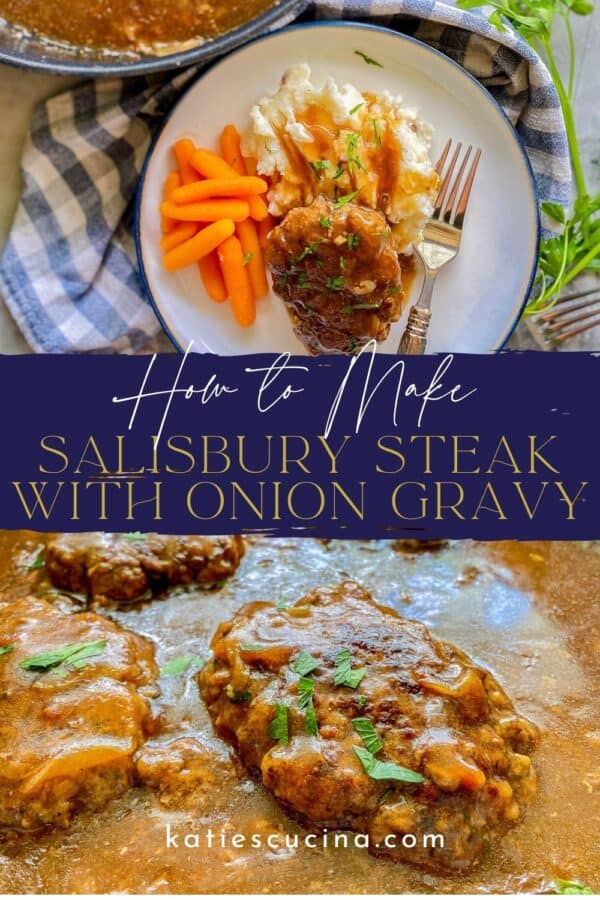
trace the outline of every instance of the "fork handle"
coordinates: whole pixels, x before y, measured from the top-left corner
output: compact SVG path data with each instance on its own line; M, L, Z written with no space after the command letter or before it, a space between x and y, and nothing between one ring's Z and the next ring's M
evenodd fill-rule
M432 314L430 309L419 306L414 306L411 310L406 328L398 348L399 355L422 355L426 352L428 330Z

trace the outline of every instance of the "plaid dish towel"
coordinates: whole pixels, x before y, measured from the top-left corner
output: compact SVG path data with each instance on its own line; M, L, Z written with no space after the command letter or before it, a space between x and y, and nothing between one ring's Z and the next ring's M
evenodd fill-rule
M22 162L24 191L0 266L0 292L30 345L38 352L137 352L168 348L159 324L145 296L137 270L132 232L133 207L138 176L153 135L176 100L197 74L198 68L159 78L88 81L43 103L35 111ZM322 0L309 8L308 18L365 20L410 33L451 57L484 83L514 123L529 154L542 199L566 203L570 196L571 175L564 126L557 97L547 71L530 47L510 31L496 32L480 12L467 13L433 0Z

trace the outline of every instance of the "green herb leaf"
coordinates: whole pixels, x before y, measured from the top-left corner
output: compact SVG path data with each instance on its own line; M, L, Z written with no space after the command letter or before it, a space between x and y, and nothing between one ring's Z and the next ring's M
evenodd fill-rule
M43 554L44 553L40 553L32 563L28 567L28 571L38 570L44 567L45 563L45 558Z
M360 170L365 170L357 154L357 150L360 139L360 135L355 133L349 133L347 139L347 149L348 165L350 173L352 173L354 167Z
M354 746L353 750L360 761L367 775L375 780L388 780L419 784L426 783L426 779L418 773L412 770L390 762L383 762L379 760L365 748Z
M360 192L359 190L352 193L338 198L334 204L334 209L339 209L352 202L357 197Z
M8 645L0 647L0 657L1 657L10 653L14 651L15 648L14 645Z
M549 202L545 202L541 204L541 210L556 222L564 224L566 218L565 209L561 204Z
M360 102L350 110L349 111L349 115L353 115L357 113L361 108L365 106L365 102Z
M323 171L329 168L330 163L325 160L317 160L319 161L310 162L310 165L313 170L318 176L320 178Z
M333 180L336 180L340 178L344 173L344 168L342 163L339 163L332 177Z
M340 308L340 312L343 314L350 314L360 310L376 310L381 307L377 304L359 303L361 304L348 305Z
M340 650L335 658L334 683L337 686L344 686L356 689L364 677L365 673L365 669L352 670L352 661L351 650Z
M204 659L198 656L192 655L190 656L183 656L175 658L167 663L160 669L160 674L164 676L180 676L186 673L192 666L196 669L201 669L205 663Z
M338 291L343 290L346 282L345 276L341 276L332 277L328 278L326 282L326 288L330 291Z
M362 709L366 704L368 699L365 695L361 695L358 699L358 707Z
M314 681L311 679L304 676L301 676L298 683L298 696L297 707L304 710L308 705L312 703L312 700L314 688Z
M304 272L300 272L298 276L297 282L299 289L311 289L311 284L309 280Z
M238 691L233 689L232 685L228 685L225 689L225 694L230 701L235 704L242 704L250 702L252 698L252 692L249 690Z
M80 668L85 664L87 659L101 654L107 643L107 639L100 639L96 641L72 644L64 647L44 652L22 660L19 665L24 669L34 671L47 671L62 665Z
M268 730L268 734L271 739L276 741L281 744L287 744L289 740L288 707L284 704L277 704L275 707L275 715L269 724Z
M303 650L292 664L290 667L292 671L301 676L306 676L319 667L320 663L315 658L305 651Z
M240 651L255 652L261 651L267 649L263 645L255 644L247 644L245 645L240 645Z
M377 149L381 149L382 145L379 124L377 120L374 117L371 121L372 123L374 135L375 142Z
M244 257L243 261L243 265L246 266L252 261L253 258L253 254L250 250Z
M288 602L284 599L279 599L276 604L276 607L278 611L282 611L286 609L288 605Z
M316 241L306 245L297 259L296 262L300 262L310 255L313 255L322 242L320 239Z
M130 532L128 533L123 533L122 536L125 539L133 541L141 541L146 540L148 534L140 532Z
M350 232L347 236L347 244L350 251L354 251L359 247L361 240L361 235Z
M305 723L305 727L306 731L309 735L316 736L319 730L316 714L312 700L306 708Z
M357 718L352 720L353 727L362 740L365 746L370 753L375 754L382 749L383 744L378 735L375 728L372 723L368 718Z
M374 66L376 67L383 68L385 67L381 63L369 56L365 53L359 50L355 50L354 53L363 59L366 64Z
M555 881L555 889L557 894L574 895L590 895L593 893L592 889L576 881L566 880L558 878Z
M321 216L319 221L321 226L321 227L328 230L332 227L332 223L330 218L323 216Z

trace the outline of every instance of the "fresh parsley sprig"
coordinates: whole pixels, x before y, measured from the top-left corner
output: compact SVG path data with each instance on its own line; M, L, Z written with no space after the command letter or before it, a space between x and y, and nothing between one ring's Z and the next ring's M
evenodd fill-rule
M594 12L595 4L589 0L490 0L457 0L458 7L468 10L483 6L493 6L489 19L501 31L509 23L535 49L547 65L558 95L565 123L577 197L569 214L557 203L542 203L542 211L563 229L560 234L543 239L540 246L536 292L527 307L526 314L533 314L548 308L557 301L564 288L578 276L587 272L600 272L600 194L590 195L585 178L573 106L573 97L576 69L576 50L571 20L572 15L587 16ZM557 22L562 22L567 34L569 49L569 62L566 76L561 73L554 51L553 42Z

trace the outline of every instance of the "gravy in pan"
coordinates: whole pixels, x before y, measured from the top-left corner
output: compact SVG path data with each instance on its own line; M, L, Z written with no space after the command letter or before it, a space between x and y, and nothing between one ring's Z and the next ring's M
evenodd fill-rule
M51 39L77 46L100 49L151 52L181 49L178 45L197 44L240 26L274 5L273 0L168 0L113 0L109 3L104 0L71 0L65 16L65 5L57 0L0 0L0 17Z
M136 609L105 609L101 612L154 642L159 665L186 654L207 657L209 642L218 624L251 599L294 600L312 588L334 585L348 576L367 586L376 600L427 624L436 636L456 644L493 671L520 711L539 726L543 737L534 757L540 785L522 823L502 839L479 866L462 875L443 876L369 856L364 849L258 849L233 847L231 835L303 834L264 790L240 770L239 778L216 778L209 793L165 806L149 788L135 788L97 814L81 813L67 830L57 829L0 843L0 891L28 893L139 892L174 893L380 893L439 892L444 893L552 891L555 878L575 879L597 889L600 884L600 862L593 822L600 820L599 729L597 687L600 670L600 606L596 598L600 577L600 552L597 546L565 543L481 544L457 542L432 552L410 553L391 542L331 542L259 539L252 542L236 575L217 590L172 589L167 596ZM229 751L215 735L192 674L188 677L161 676L157 709L168 737L195 736L213 753L217 767ZM68 609L73 601L50 588L43 569L29 568L43 548L44 539L32 533L0 533L0 594L16 597L37 593ZM182 847L184 834L199 835L199 848ZM167 825L180 847L166 847ZM208 827L215 834L213 849L205 847Z

